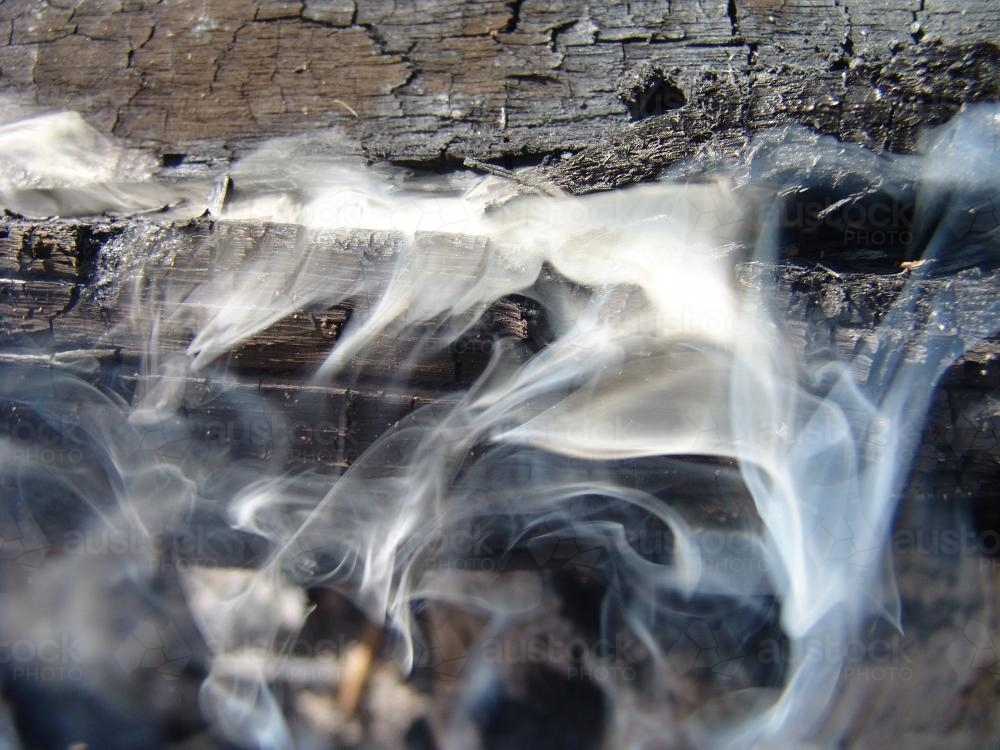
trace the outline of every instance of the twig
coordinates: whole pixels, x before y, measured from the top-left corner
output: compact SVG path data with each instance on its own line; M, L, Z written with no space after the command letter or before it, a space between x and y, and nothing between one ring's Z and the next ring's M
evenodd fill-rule
M345 102L339 99L332 99L333 102L340 105L353 115L355 119L359 119L359 116L357 112Z
M839 273L820 263L816 263L817 267L823 270L833 278L838 280L842 278L842 274Z
M345 716L351 716L355 714L370 673L374 658L375 652L381 639L381 629L368 622L363 637L349 648L343 657L343 675L337 694L337 704Z
M479 161L471 157L466 157L463 162L464 166L509 180L540 194L548 195L554 197L565 197L564 191L546 181L515 172L506 168Z

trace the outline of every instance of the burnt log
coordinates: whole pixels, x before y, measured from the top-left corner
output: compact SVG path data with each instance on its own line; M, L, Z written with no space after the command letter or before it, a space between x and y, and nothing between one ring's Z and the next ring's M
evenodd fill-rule
M0 4L1 123L62 107L79 111L101 131L157 154L161 181L214 178L265 139L337 127L367 160L436 172L471 165L536 168L524 181L576 193L617 188L670 172L694 177L745 152L760 131L789 123L882 153L912 153L924 128L946 122L968 103L1000 100L1000 13L992 2L899 2L868 4L715 0L688 5L636 2L615 5L487 0L472 3L326 2L35 3L15 0ZM546 342L546 327L537 304L514 297L497 301L462 340L434 345L434 336L392 339L353 361L341 380L319 386L307 378L366 300L292 313L227 354L226 363L243 377L238 385L185 375L182 387L190 438L200 450L236 450L275 469L307 467L338 475L386 429L469 384L485 366L497 337L514 339L526 356ZM0 361L31 376L62 372L127 391L138 381L150 323L126 298L138 276L186 286L241 267L263 248L293 247L303 233L299 227L216 222L211 216L180 223L158 216L95 217L96 210L67 220L30 221L10 214L0 222ZM901 529L932 505L971 519L977 531L996 529L1000 396L996 338L958 356L949 328L979 329L994 308L996 247L987 242L923 278L902 327L927 326L930 299L961 298L966 312L912 357L956 356L913 443L914 468L897 521ZM901 239L846 238L843 223L822 233L792 230L770 266L741 263L737 278L746 288L767 288L785 334L804 361L857 360L862 383L899 342L872 332L911 278L918 259ZM895 557L906 608L920 615L917 678L908 684L855 685L847 692L869 710L857 717L855 739L977 747L987 741L968 726L995 709L991 674L965 675L958 699L944 652L961 630L953 593L973 580L995 591L995 567L969 572L980 560L900 555ZM382 273L390 267L403 239L393 233L358 231L311 238ZM254 408L266 423L310 428L255 444L239 431ZM712 492L686 488L707 526L734 512ZM398 382L398 366L419 338L424 348L406 383ZM13 400L4 401L6 424L38 419ZM190 342L192 330L166 331L164 345L181 352ZM153 260L128 255L127 247L149 247L173 248ZM569 704L600 710L593 691L584 688ZM631 468L663 483L663 466ZM846 197L835 179L824 204ZM475 238L447 238L457 252ZM553 690L561 717L562 684ZM968 605L962 615L982 616Z
M174 284L190 288L226 273L260 273L250 265L259 254L267 253L269 273L280 276L300 264L303 238L328 260L310 266L310 273L335 279L350 258L361 263L369 276L388 278L405 238L398 233L375 231L308 232L298 226L220 223L207 218L175 223L144 219L87 222L7 220L0 243L0 263L6 270L6 292L0 299L0 334L5 362L42 365L98 376L112 372L127 381L138 377L141 359L149 347L156 306L133 304L132 279L139 275L152 287ZM316 460L344 467L390 426L414 410L471 385L485 367L499 338L518 341L526 357L545 343L545 322L537 305L525 297L498 299L473 329L454 342L428 324L375 342L331 382L318 386L309 379L328 356L350 316L367 313L371 300L357 299L329 308L308 306L285 315L233 349L223 361L248 379L245 389L281 406L289 422L308 424L320 397L329 405L323 421L338 428L324 437L328 450L316 453ZM837 270L801 256L772 266L743 261L735 267L739 286L766 295L792 352L805 363L830 360L854 363L859 383L867 382L871 368L902 345L904 332L926 328L941 296L964 300L960 310L936 339L945 344L943 355L927 344L907 355L917 361L942 355L955 358L953 382L972 397L958 400L957 413L939 412L934 432L943 438L978 394L986 410L996 406L984 400L998 384L991 364L1000 351L1000 341L990 337L966 353L955 349L961 331L988 331L993 319L998 281L990 263L913 282L913 270L899 258L865 270ZM208 373L204 378L189 376L189 414L219 421L227 413ZM451 235L418 235L416 242L434 242L438 255L459 257L481 239ZM915 302L899 321L899 338L875 333L880 322L905 289ZM181 325L160 330L156 342L159 351L185 351L196 332ZM101 241L132 250L100 261L97 243ZM172 249L150 261L145 255L153 245ZM409 361L405 381L400 383L400 367ZM942 390L938 399L952 398Z

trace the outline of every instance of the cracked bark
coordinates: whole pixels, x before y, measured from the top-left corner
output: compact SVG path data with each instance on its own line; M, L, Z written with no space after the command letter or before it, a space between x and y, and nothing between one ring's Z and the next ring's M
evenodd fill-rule
M84 2L69 10L17 0L0 7L0 20L10 27L9 43L0 49L1 86L17 91L27 104L79 108L105 129L172 153L188 150L191 162L228 158L259 139L313 128L342 127L371 158L425 166L458 165L466 156L513 165L576 154L564 167L579 179L588 157L581 152L609 137L627 138L629 133L662 146L652 164L629 164L627 179L651 175L691 153L671 137L677 121L651 110L637 126L615 91L620 78L644 63L675 76L687 99L679 117L688 132L713 119L721 130L706 135L706 141L725 152L740 147L747 134L779 122L796 122L878 148L910 150L920 124L945 120L965 101L997 97L998 59L994 43L1000 18L989 3L961 8L940 3L850 9L835 3L710 2L669 9L650 2L610 8L492 0L463 5L437 4L419 10L384 0L368 3L212 3L130 4L110 13L107 4ZM598 188L613 183L594 174L588 181ZM949 66L958 82L941 77ZM886 128L893 111L903 117Z

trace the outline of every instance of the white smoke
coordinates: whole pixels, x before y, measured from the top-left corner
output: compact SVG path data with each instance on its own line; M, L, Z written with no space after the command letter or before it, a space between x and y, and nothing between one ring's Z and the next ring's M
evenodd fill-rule
M420 540L478 523L495 523L515 547L544 528L556 538L569 527L578 546L607 552L606 627L626 630L640 640L654 666L652 685L604 684L612 711L607 747L643 747L665 735L708 747L793 746L813 740L837 694L843 664L835 659L797 660L756 708L713 723L677 713L655 699L671 672L664 621L699 596L723 596L752 612L761 595L780 601L780 627L794 649L826 635L846 643L873 617L899 621L897 594L882 554L907 467L904 461L870 461L868 442L892 452L895 435L858 434L852 424L895 425L922 420L934 385L955 357L992 332L995 309L981 327L955 327L943 356L913 356L933 346L934 329L900 331L902 316L920 300L934 320L961 317L963 300L927 298L919 270L871 336L897 341L878 371L861 384L852 361L807 368L785 339L763 293L737 279L736 247L754 247L758 262L773 260L776 242L770 227L753 230L761 202L725 172L703 184L654 183L591 196L520 194L495 177L415 183L400 173L367 169L337 145L312 139L272 142L233 168L234 193L213 239L218 274L192 282L180 277L151 288L142 267L169 254L181 269L188 249L167 245L159 228L128 235L119 251L133 260L129 327L146 336L139 387L129 404L60 370L42 386L9 373L5 395L43 412L71 399L84 412L96 463L87 471L57 477L111 524L156 528L182 523L193 509L221 502L230 527L261 540L256 577L236 593L213 589L212 576L190 576L196 623L205 639L226 640L248 620L260 617L270 638L299 622L264 618L261 593L278 577L302 586L336 585L350 594L372 620L410 634L414 599L469 599L497 620L510 616L512 604L487 588L468 596L449 575L429 575ZM310 380L317 389L351 380L357 359L386 340L418 338L431 327L446 344L458 341L496 300L511 294L535 301L549 325L551 341L525 361L502 342L478 380L401 420L338 477L288 473L188 450L181 456L137 450L111 426L127 422L142 434L184 423L184 379L205 378L236 388L246 376L227 368L227 358L250 338L294 314L363 300ZM12 166L1 185L8 208L29 215L67 214L58 201L88 195L79 212L132 212L206 194L202 185L159 187L120 146L98 136L76 115L52 115L0 127L0 150ZM760 539L766 567L748 580L712 569L684 509L622 480L615 462L655 457L714 458L717 475L744 486L755 506L741 530ZM202 685L202 709L216 728L240 744L285 748L295 742L264 674L224 672L217 664ZM993 181L1000 172L991 109L967 113L927 143L923 155L898 159L894 167L923 181L929 202L971 173ZM667 563L649 561L629 545L614 511L637 508L669 530L676 552ZM241 260L241 248L226 244L225 224L238 221L287 223L288 240ZM399 243L373 263L344 244L352 229L393 233ZM866 159L830 141L809 154L810 163ZM927 261L948 256L943 238L926 228ZM127 189L121 202L108 185L139 180L151 193ZM6 454L4 460L24 475L40 469ZM759 153L794 135L765 136ZM786 439L790 430L826 436L819 440ZM415 662L408 643L398 661L407 669ZM405 386L408 362L402 361L397 379Z

